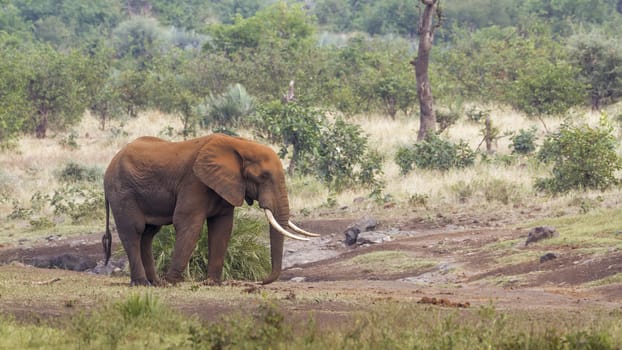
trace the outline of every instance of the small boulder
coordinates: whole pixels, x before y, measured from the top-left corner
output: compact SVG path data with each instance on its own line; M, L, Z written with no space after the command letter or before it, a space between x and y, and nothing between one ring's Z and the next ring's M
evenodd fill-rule
M539 226L534 228L529 231L527 239L525 243L525 246L543 239L547 239L555 237L559 235L555 228L551 226Z
M557 258L557 255L551 252L548 252L540 257L540 263L543 263L547 261L553 260Z
M358 237L361 232L365 232L370 231L375 229L378 223L374 218L367 217L360 220L349 225L344 232L345 238L345 244L349 246L354 245L357 241Z

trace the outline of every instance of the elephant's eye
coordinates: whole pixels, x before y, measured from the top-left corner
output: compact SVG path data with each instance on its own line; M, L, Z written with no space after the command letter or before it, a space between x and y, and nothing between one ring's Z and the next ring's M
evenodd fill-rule
M268 172L262 172L261 176L260 176L262 180L268 180L270 177L270 173Z

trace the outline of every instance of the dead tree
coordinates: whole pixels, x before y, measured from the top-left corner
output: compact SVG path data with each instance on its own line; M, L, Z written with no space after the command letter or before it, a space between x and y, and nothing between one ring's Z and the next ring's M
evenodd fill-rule
M433 107L433 98L428 73L429 61L429 57L432 46L435 29L441 26L441 12L438 6L439 0L420 0L424 7L423 12L420 12L418 31L419 39L418 53L416 58L410 62L415 68L417 87L417 92L420 104L420 126L417 138L418 141L425 139L428 132L434 132L436 129L436 116ZM434 19L435 15L437 19L435 24Z

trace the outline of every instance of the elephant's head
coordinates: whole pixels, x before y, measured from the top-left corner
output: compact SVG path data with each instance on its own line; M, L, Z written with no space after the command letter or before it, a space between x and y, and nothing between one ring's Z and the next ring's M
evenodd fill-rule
M309 236L319 236L300 229L290 221L289 204L285 181L285 176L282 164L276 153L270 147L241 138L228 136L220 134L215 134L208 137L205 143L198 152L193 168L195 175L204 183L233 206L241 206L245 199L250 206L257 199L260 208L264 209L270 223L270 233L272 268L271 274L262 282L266 284L272 282L278 278L282 267L283 245L284 236L302 240L309 240L289 232L284 228L289 228L296 232Z

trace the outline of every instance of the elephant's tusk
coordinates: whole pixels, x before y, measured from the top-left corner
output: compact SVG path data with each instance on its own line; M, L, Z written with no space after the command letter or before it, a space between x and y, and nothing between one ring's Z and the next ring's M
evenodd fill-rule
M280 233L285 236L298 240L306 241L310 240L308 238L295 235L285 230L276 220L274 216L270 210L269 209L265 209L265 214L272 227L278 231Z
M306 236L313 237L320 237L320 234L313 233L306 231L302 229L296 225L290 220L289 222L288 220L288 226L294 231L298 233L302 234Z

